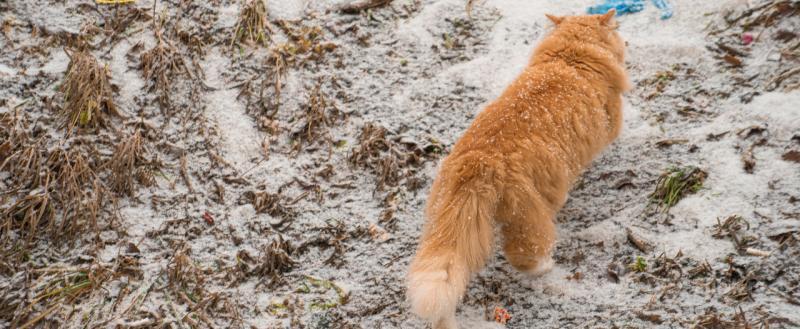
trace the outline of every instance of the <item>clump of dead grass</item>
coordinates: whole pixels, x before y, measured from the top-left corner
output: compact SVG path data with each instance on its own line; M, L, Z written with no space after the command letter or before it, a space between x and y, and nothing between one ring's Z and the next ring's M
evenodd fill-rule
M272 28L267 18L267 7L264 0L250 0L244 2L238 18L237 23L234 28L230 46L232 47L243 43L259 45L267 45L270 40L270 36L273 32Z
M349 161L354 166L372 170L377 176L377 190L382 190L387 186L396 186L402 177L402 172L400 168L400 164L406 154L397 150L396 145L387 139L388 129L370 122L362 126L362 131L358 138L358 146L352 150Z
M330 129L334 124L342 119L343 114L339 111L334 102L328 99L321 89L321 82L318 82L310 91L306 104L302 107L302 111L298 126L293 132L291 137L294 142L293 149L298 152L304 144L308 145L323 139L331 146L332 138L330 134Z
M10 237L12 231L19 231L26 237L27 243L36 236L40 226L48 226L52 227L54 214L52 195L50 191L51 178L48 174L42 188L31 191L26 195L19 198L3 211L3 225L0 229L4 237Z
M709 261L704 261L698 263L692 268L688 270L689 278L693 279L697 277L706 276L711 273L713 272L713 268L711 266L708 262Z
M164 21L155 25L154 31L157 42L155 46L149 50L141 53L140 58L140 67L143 77L147 83L147 91L157 93L159 104L164 108L170 108L172 105L170 96L172 92L171 87L175 82L178 77L182 75L186 77L193 78L189 65L173 43L164 35Z
M188 249L179 249L173 256L167 270L167 275L170 286L177 292L184 301L195 301L197 297L201 297L205 292L204 287L206 279L204 273L190 257Z
M282 274L291 270L296 263L291 257L295 249L289 242L284 240L282 236L278 236L278 238L273 240L271 243L262 247L261 254L257 260L257 264L251 272L252 275L256 275L262 278L269 278L268 286L273 287L282 281Z
M104 185L87 157L83 155L88 152L83 148L76 146L70 150L58 149L52 152L48 160L48 167L53 168L56 178L53 193L54 199L53 208L60 211L58 221L50 221L50 234L72 237L81 232L88 231L98 233L98 217L107 198L103 195L107 192Z
M132 135L117 145L114 154L107 164L111 172L110 177L110 185L112 190L125 195L132 196L138 183L145 186L152 186L155 182L153 172L158 167L156 162L147 160L145 155L146 151L142 143L141 134L137 131Z
M2 317L14 328L30 328L35 327L46 319L49 315L58 313L61 309L67 309L94 291L97 291L112 275L112 271L98 262L87 266L75 267L61 267L55 266L37 269L30 271L26 289L30 292L21 300L15 298L12 312L3 312Z
M261 247L259 256L255 259L245 250L240 250L236 256L236 266L227 272L227 277L232 279L234 282L238 282L247 277L256 277L267 280L266 287L273 288L284 282L282 275L292 269L297 263L290 257L296 250L288 241L284 240L283 236L278 235L278 237L268 244Z
M156 40L156 45L152 48L139 54L139 67L142 71L142 76L146 83L146 90L157 95L159 104L163 110L173 108L172 95L178 91L173 86L179 83L185 83L189 85L189 97L196 97L200 89L210 89L204 82L205 76L202 68L191 52L187 57L175 44L173 40L185 40L190 49L194 49L196 54L202 55L203 51L201 41L186 35L179 25L175 24L168 26L167 17L163 16L153 21L153 30ZM136 48L141 48L141 42Z
M680 260L683 255L682 252L679 251L675 256L670 258L664 253L660 254L654 261L651 272L653 274L659 276L663 278L668 278L675 282L679 280L683 275L683 270L681 265Z
M42 138L31 139L25 134L16 135L12 132L9 139L2 143L6 149L0 169L12 173L12 187L5 196L11 196L11 201L1 207L0 235L4 238L4 242L14 245L14 240L23 239L28 243L43 231L50 234L58 240L71 237L75 234L97 226L97 218L104 202L103 195L104 187L86 155L88 146L79 142L75 142L68 146L60 145L49 150L45 146L46 141ZM0 121L10 123L7 116Z
M358 139L358 145L353 148L349 157L349 161L353 166L370 170L377 176L376 187L380 192L387 187L396 187L401 181L405 181L407 187L412 190L421 187L421 183L414 178L417 171L423 163L425 158L434 158L443 152L442 146L437 142L432 140L430 144L423 147L417 143L401 137L389 137L390 133L387 129L374 123L368 123L363 126Z
M672 167L660 176L656 183L655 190L649 196L652 203L656 204L663 212L666 212L683 198L700 190L707 176L706 172L696 167L686 167L684 168Z
M244 101L246 110L252 114L266 117L268 120L274 118L277 113L281 103L282 79L286 72L287 66L284 56L272 51L264 60L263 68L259 68L256 73L234 85L240 90L236 98ZM274 91L270 94L267 92L270 88Z
M280 218L288 218L292 217L296 214L293 209L286 205L286 201L280 194L265 192L267 191L249 191L245 195L258 213L266 213L273 217Z
M109 115L119 115L113 100L113 88L109 80L109 73L107 67L100 65L92 54L86 50L67 52L70 60L64 80L58 89L64 94L63 112L65 117L65 124L70 132L77 126L79 127L105 125Z
M5 170L11 173L11 179L15 181L19 189L28 188L32 188L41 185L43 178L43 173L39 170L45 160L43 154L46 152L43 140L39 139L31 139L25 134L13 135L6 140L3 144L3 161L0 165L0 170Z
M379 157L382 152L389 150L390 146L389 142L387 139L387 129L381 126L371 122L369 122L363 126L358 139L359 143L357 147L353 149L349 158L350 163L357 166L366 166L371 160Z
M733 285L731 287L724 295L726 297L730 299L738 301L742 301L746 299L753 301L752 292L758 281L752 271L741 280Z
M177 297L179 301L187 306L187 313L179 320L193 327L199 327L201 322L208 327L215 327L210 312L222 309L230 316L237 313L231 309L229 299L217 292L210 292L206 286L208 277L212 272L208 269L203 269L189 256L190 250L185 247L178 247L167 268L167 276L170 292ZM173 307L172 314L177 315Z
M728 217L721 223L718 217L717 224L714 225L715 231L712 236L719 239L724 237L733 235L742 230L742 229L749 230L750 226L748 222L742 217L738 215L733 215Z
M307 26L297 22L283 20L278 22L278 26L287 37L287 41L273 45L264 61L264 68L260 67L254 75L238 83L237 87L240 91L237 98L245 100L247 111L256 114L265 114L267 118L272 118L276 115L281 104L281 92L283 83L282 79L288 69L302 67L310 63L318 62L324 58L326 54L334 51L338 47L333 43L324 41L322 28L315 26ZM265 92L268 88L274 89L270 95Z
M353 237L359 237L367 233L365 232L349 232L342 221L329 221L314 237L301 243L296 249L299 253L306 253L310 247L316 247L322 250L333 249L330 255L324 262L324 264L340 268L344 265L345 261L343 257L346 249L345 241Z
M120 144L115 154L109 159L105 143L94 137L74 136L62 141L51 140L48 135L33 137L30 129L31 119L23 112L0 114L0 170L11 174L7 182L9 189L2 194L3 202L0 206L0 236L5 247L26 246L36 238L46 237L55 242L72 241L79 233L92 232L99 234L98 223L109 201L114 201L114 196L109 196L108 190L110 185L116 190L129 190L133 188L132 177L142 184L152 182L152 176L148 175L152 161L143 161L142 142L138 134Z
M132 28L135 23L148 21L153 18L150 14L150 8L134 6L127 6L123 7L117 7L113 9L113 13L104 14L105 19L102 29L94 24L87 24L86 29L92 28L98 30L94 32L101 32L105 37L98 43L96 47L103 47L107 45L113 47L117 42L125 38L130 34L125 31Z

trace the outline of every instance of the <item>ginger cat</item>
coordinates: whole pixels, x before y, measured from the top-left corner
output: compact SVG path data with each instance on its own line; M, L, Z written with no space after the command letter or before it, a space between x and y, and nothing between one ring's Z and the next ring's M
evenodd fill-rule
M443 162L430 192L426 210L427 222L408 275L407 295L413 312L432 323L436 329L456 329L455 310L473 273L479 271L492 253L494 224L498 223L503 236L503 248L507 259L518 270L535 275L546 273L554 264L551 255L556 237L554 215L564 204L572 182L600 151L618 136L622 123L622 93L630 88L623 64L625 43L616 32L615 11L602 15L556 17L546 15L557 26L537 47L528 66L506 90L480 113Z

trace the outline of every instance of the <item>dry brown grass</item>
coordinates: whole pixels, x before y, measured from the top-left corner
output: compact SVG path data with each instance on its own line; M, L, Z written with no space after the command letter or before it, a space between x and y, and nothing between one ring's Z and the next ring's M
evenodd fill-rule
M5 156L3 157L3 161L0 165L0 170L6 170L13 175L11 177L16 183L19 188L32 188L40 185L42 181L42 174L39 170L44 160L42 154L45 152L43 140L39 139L35 140L30 139L27 135L16 135L3 142Z
M134 187L134 183L147 184L152 182L151 172L156 162L146 160L138 133L120 143L110 159L105 154L111 154L109 147L100 137L84 135L69 137L65 140L56 140L47 135L34 138L30 134L31 119L22 111L0 115L0 170L12 173L6 182L10 188L1 195L3 202L0 206L0 237L6 249L21 246L25 249L34 239L46 238L54 242L72 242L80 233L91 232L99 234L98 221L107 209L108 202L114 200L114 196L108 194L109 185L116 191L130 194Z
M731 215L721 222L717 217L717 224L714 225L714 231L711 236L718 239L720 239L728 237L734 245L739 253L744 253L749 246L757 240L755 237L747 235L743 232L749 230L750 226L749 222L739 215Z
M150 8L133 6L119 7L114 9L113 13L109 13L106 17L106 21L101 31L104 37L96 46L101 47L109 45L112 46L129 35L128 31L136 22L144 22L152 19ZM101 28L89 25L98 30Z
M201 270L189 256L189 251L185 249L179 249L174 255L168 267L167 273L170 286L176 290L180 294L186 295L187 299L194 300L196 296L201 296L204 294L205 276Z
M154 162L145 158L146 151L142 143L142 137L137 130L133 135L124 140L117 145L113 157L108 161L107 165L110 170L110 185L111 189L118 193L130 196L135 192L138 183L145 186L150 186L156 183L152 172L159 166Z
M245 193L245 195L250 201L258 213L266 213L273 217L282 218L291 217L295 215L294 211L286 205L286 200L283 199L281 195L271 193L264 191L253 191Z
M93 127L105 125L109 115L119 115L113 100L113 89L109 80L108 69L98 63L94 56L89 51L83 50L68 52L70 60L64 80L59 89L64 96L63 112L66 126L70 132L76 127Z
M268 286L273 287L282 281L282 274L290 270L294 267L295 263L291 256L295 249L288 242L284 240L282 236L278 236L278 238L274 240L269 244L262 247L262 250L255 267L252 271L250 275L256 275L261 278L269 278Z
M258 73L251 77L240 82L237 86L240 90L238 97L244 99L249 112L256 114L265 114L269 119L275 116L281 104L281 92L283 83L282 79L288 69L301 67L307 64L317 62L323 59L326 54L335 50L338 46L324 40L322 28L315 26L307 26L302 23L282 20L277 22L279 27L287 37L288 41L274 45L270 48L264 64L265 69L259 69ZM267 88L274 89L271 95L265 93Z
M294 148L296 152L301 148L303 144L308 145L323 139L330 145L332 142L329 130L335 123L342 119L342 115L334 103L328 99L321 89L321 82L318 82L309 93L309 97L306 103L303 107L303 111L300 118L300 126L294 130L291 137L294 142Z
M4 219L1 233L5 238L10 238L12 231L19 230L26 238L28 243L35 237L40 226L45 226L53 227L53 201L50 192L51 177L47 175L43 186L39 189L30 192L26 195L20 197L1 213Z
M163 20L161 23L155 24L154 31L156 37L157 43L153 48L144 52L140 55L140 67L143 77L147 83L146 87L148 92L156 93L162 109L169 108L172 106L170 95L172 91L171 87L178 77L181 75L188 77L193 77L189 66L174 44L164 35Z
M48 155L42 151L36 155L30 155L30 148L23 148L20 153L12 155L9 164L10 168L18 168L29 163L34 163L41 173L18 177L20 184L17 188L20 192L14 202L2 212L3 224L0 231L4 237L11 237L10 231L14 231L29 242L43 231L58 240L63 239L71 240L77 233L88 231L96 231L99 214L104 203L104 187L84 156L77 149L55 149ZM46 161L39 162L30 158L39 158L47 157ZM21 155L19 159L14 159L17 154Z
M349 160L351 164L359 166L367 166L371 160L379 157L382 152L389 150L390 146L389 142L387 139L387 131L385 127L369 122L364 125L358 139L360 144L352 150Z
M277 112L280 106L281 102L282 79L286 72L287 63L284 56L280 55L272 51L267 60L269 65L270 71L268 71L272 81L272 85L274 89L274 108L270 117L274 116ZM262 88L261 96L263 100L263 86Z
M264 60L264 69L259 69L257 73L234 86L240 90L236 99L243 99L248 112L255 115L264 116L269 119L274 118L280 108L281 100L282 80L287 68L286 58L282 54L272 51ZM267 88L272 88L273 92L268 95Z
M692 326L693 329L747 329L756 328L756 323L751 323L747 318L744 312L740 309L734 312L734 314L728 314L720 313L715 307L707 307L704 313L696 318Z
M421 183L415 176L417 171L421 166L426 158L434 158L441 154L443 149L439 143L434 141L425 146L421 146L415 142L398 137L391 137L387 129L374 123L368 123L363 126L358 139L358 145L353 148L349 157L349 161L353 166L371 170L376 176L376 186L378 191L382 191L387 187L394 187L402 182L410 190L415 190L421 187Z
M53 194L55 198L54 208L60 212L60 220L56 223L52 223L51 233L57 236L62 235L71 238L80 233L88 231L98 234L98 219L103 206L106 200L105 195L105 187L87 159L82 153L87 152L78 147L68 150L57 150L51 153L48 164L57 174L56 184Z
M48 150L45 139L41 138L33 139L25 132L27 119L17 113L0 116L0 125L5 133L0 135L2 148L0 170L11 173L12 188L4 192L4 198L10 197L10 201L0 208L0 234L7 245L15 245L14 240L23 239L28 243L42 231L50 233L57 238L68 238L88 227L96 228L97 215L100 207L102 187L98 185L97 177L86 156L81 143L72 143L69 147L58 145Z
M270 34L274 32L267 18L267 8L264 0L248 0L243 3L238 19L237 23L234 28L230 46L232 47L243 43L266 46L270 40Z
M70 308L70 305L76 304L82 299L98 289L112 276L112 271L97 262L90 265L78 267L64 267L54 266L30 270L27 282L19 282L15 280L15 284L26 284L27 295L21 300L14 297L14 303L3 309L0 317L8 322L12 328L29 328L36 327L51 315Z
M210 310L216 307L221 302L227 303L226 298L220 296L219 293L209 291L206 286L207 276L211 273L203 269L190 258L188 249L184 248L180 248L175 253L168 267L167 272L168 281L171 292L177 297L181 304L186 304L188 312L177 320L183 322L194 328L200 326L200 321L206 326L211 328L215 327L214 323L209 315ZM178 315L173 308L174 316Z

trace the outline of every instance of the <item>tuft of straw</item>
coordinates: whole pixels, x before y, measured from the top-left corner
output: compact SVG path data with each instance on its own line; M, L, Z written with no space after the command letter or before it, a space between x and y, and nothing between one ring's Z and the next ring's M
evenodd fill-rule
M111 172L110 179L110 186L115 192L131 196L136 189L136 182L149 187L155 183L153 175L153 164L149 161L145 161L144 156L145 151L140 134L138 131L117 145L113 157L108 161L108 166Z
M231 48L235 45L243 43L267 45L269 41L270 35L273 31L267 19L267 7L264 0L250 0L244 2L236 24L233 31L233 36L231 40Z
M76 127L89 127L104 126L108 115L119 115L113 100L113 90L110 81L107 67L100 65L92 54L85 49L68 53L70 60L64 80L59 89L64 94L64 102L63 113L65 117L65 124L70 132Z

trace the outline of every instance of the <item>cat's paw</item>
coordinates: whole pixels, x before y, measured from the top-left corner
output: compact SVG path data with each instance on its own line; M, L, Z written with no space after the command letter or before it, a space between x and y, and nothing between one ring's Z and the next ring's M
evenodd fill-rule
M542 276L542 275L546 274L552 270L555 264L554 260L549 256L537 260L535 265L529 269L524 270L523 272L529 275L536 277Z

